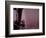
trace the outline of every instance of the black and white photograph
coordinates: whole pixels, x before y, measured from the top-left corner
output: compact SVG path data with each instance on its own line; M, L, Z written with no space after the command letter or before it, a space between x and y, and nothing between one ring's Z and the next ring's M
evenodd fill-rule
M39 9L35 9L23 8L13 8L13 27L14 25L13 29L16 30L23 29L21 30L26 29L39 29Z

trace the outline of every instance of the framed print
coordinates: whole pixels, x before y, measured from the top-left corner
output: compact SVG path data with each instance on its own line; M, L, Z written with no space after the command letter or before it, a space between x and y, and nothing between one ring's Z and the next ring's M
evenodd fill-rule
M12 37L25 36L32 36L36 35L34 36L39 35L45 35L45 4L44 3L36 2L25 2L11 1L5 1L5 10L6 14L5 12L6 23L5 21L6 25L6 29L5 27L6 31L5 29L6 33L6 37Z

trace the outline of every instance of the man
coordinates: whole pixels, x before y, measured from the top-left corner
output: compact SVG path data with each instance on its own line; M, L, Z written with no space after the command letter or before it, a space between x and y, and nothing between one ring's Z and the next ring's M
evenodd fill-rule
M14 30L20 29L21 28L19 27L24 25L20 24L21 20L22 10L24 9L20 8L16 8L17 13L16 16L16 21L14 21Z

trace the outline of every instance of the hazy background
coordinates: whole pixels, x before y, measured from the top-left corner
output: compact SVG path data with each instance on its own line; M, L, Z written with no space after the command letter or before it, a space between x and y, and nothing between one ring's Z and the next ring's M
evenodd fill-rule
M39 9L29 9L25 8L27 9L24 8L22 12L21 20L24 20L26 30L27 29L38 29L39 27ZM16 19L16 15L17 11L16 10L12 10L14 11L13 14L13 18L15 22Z

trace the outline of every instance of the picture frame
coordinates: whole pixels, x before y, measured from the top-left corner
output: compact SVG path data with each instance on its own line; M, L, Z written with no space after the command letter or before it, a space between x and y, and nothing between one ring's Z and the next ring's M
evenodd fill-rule
M45 3L41 3L41 2L23 2L21 1L20 3L19 1L5 1L5 35L6 37L18 37L18 36L37 36L37 35L45 35ZM14 17L13 17L14 15L13 15L13 12L14 10L19 9L19 11L22 11L22 10L20 10L21 7L22 9L25 8L25 9L31 9L32 10L32 7L35 11L33 13L36 13L38 15L38 21L39 23L38 23L39 27L37 27L37 29L25 29L25 30L20 29L20 30L15 30L15 29L13 29L14 27L13 27L13 19ZM38 14L35 12L37 10ZM35 23L35 22L32 22L32 23ZM29 18L27 18L28 20ZM36 21L37 19L35 20ZM36 10L35 9L36 9ZM37 9L38 9L38 10ZM28 12L28 11L27 12ZM39 11L39 12L38 11ZM26 14L27 14L27 13ZM24 16L24 15L23 15ZM16 18L15 19L16 19ZM32 18L33 19L33 18ZM28 26L29 26L29 25Z

